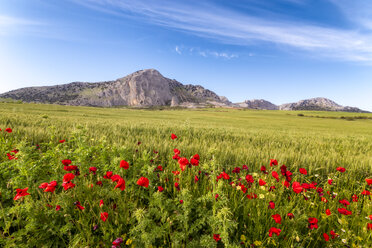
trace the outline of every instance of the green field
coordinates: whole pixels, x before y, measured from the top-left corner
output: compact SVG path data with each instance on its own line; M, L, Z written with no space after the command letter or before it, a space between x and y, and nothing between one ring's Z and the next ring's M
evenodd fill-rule
M14 103L0 103L0 230L0 247L111 247L113 241L119 237L123 239L122 247L369 247L372 242L372 208L370 192L372 187L367 179L372 179L372 114L298 111L265 111L216 108L208 109L151 109L102 108ZM66 182L73 183L73 187L65 189L62 180L67 172L61 162L69 158L79 169L81 174ZM180 156L191 160L194 154L200 154L200 165L187 167L177 175L173 172L182 170L180 160L172 159L174 147L181 151ZM125 179L125 189L114 188L117 181L103 178L108 170ZM38 186L53 180L57 182L54 193L46 192ZM140 186L137 180L141 177L149 178L149 187ZM17 189L27 188L29 194L16 199ZM280 168L284 163L294 176L285 176ZM296 193L294 181L313 186L306 189L304 184ZM120 160L128 161L129 169L119 168ZM6 154L17 148L15 159L9 159ZM271 228L280 228L280 235L270 235ZM278 166L269 166L270 158L279 161ZM274 214L281 215L282 223L273 220ZM314 228L310 222L313 217L320 221ZM327 242L324 234L331 236L333 230L336 234ZM307 170L307 175L299 173L299 167ZM281 177L276 181L272 175L274 171ZM264 173L259 169L264 165L269 173ZM104 213L108 215L107 221L99 217ZM337 171L337 167L347 168L345 172ZM242 168L237 174L232 170L237 167ZM11 133L4 132L5 128L13 128ZM226 178L221 176L223 171L230 175ZM171 140L171 132L179 137ZM295 218L289 218L287 213L293 213ZM91 166L97 170L97 174L91 171ZM275 203L275 208L270 207L271 201ZM253 183L246 178L251 175ZM105 203L99 207L100 199ZM289 187L282 186L285 181ZM158 190L161 185L165 191Z

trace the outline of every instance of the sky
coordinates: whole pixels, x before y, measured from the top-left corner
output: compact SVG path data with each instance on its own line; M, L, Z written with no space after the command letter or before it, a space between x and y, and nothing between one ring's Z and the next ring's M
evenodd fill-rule
M175 79L184 84L198 84L228 98L231 102L241 102L247 99L266 99L278 105L314 97L327 97L342 105L353 106L372 111L372 1L362 0L182 0L0 0L0 93L23 87L61 84L77 81L93 82L113 80L142 69L154 68L166 77Z

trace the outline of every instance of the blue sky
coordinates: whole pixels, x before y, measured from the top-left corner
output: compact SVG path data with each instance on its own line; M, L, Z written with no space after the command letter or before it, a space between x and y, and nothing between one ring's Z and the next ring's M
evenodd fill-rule
M116 79L138 70L153 67L167 77L176 79L183 83L199 84L229 98L233 103L249 99L264 99L279 104L320 96L329 98L343 105L355 106L372 111L372 1L362 0L208 0L140 0L134 1L112 0L0 0L0 92L28 86L61 84L76 81L100 81Z

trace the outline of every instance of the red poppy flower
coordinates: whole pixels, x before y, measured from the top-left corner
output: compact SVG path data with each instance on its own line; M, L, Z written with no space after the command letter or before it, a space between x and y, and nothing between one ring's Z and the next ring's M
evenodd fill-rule
M283 186L287 187L288 189L290 185L290 183L289 182L285 180L285 181L282 182Z
M331 216L331 212L330 209L326 209L325 213L329 216L330 214Z
M213 239L217 242L219 242L221 239L219 234L213 234Z
M326 233L324 233L323 236L325 240L325 241L329 241L330 238L328 234Z
M318 223L318 219L313 217L309 217L311 218L308 218L309 226L310 229L315 229L313 228L317 229L318 228L318 224L316 223Z
M339 236L339 235L332 230L330 232L332 240L333 239Z
M46 182L41 184L40 184L39 188L44 189L48 186L48 183Z
M106 179L111 179L111 178L113 174L113 172L112 171L108 171L105 173L107 174L102 177Z
M351 204L350 203L350 202L345 199L341 200L339 200L339 203L343 204L345 207Z
M372 185L372 177L371 179L367 178L364 180L366 181L368 185Z
M367 230L372 230L372 223L367 223Z
M156 169L156 170L161 171L163 171L163 166L159 165L158 165Z
M127 170L128 168L129 170L129 163L126 161L125 160L121 160L120 163L120 168L123 168Z
M179 159L178 162L181 170L184 171L187 165L189 165L189 162L187 158L183 157Z
M292 185L293 191L297 194L301 193L303 189L303 188L300 184L299 182L294 182Z
M194 181L195 183L199 181L199 179L195 174Z
M288 213L287 215L289 219L293 219L294 218L294 214L292 213Z
M64 166L64 170L67 171L73 171L78 169L77 166L73 165L69 165L71 166Z
M6 154L9 160L18 159L13 155L12 155L9 153Z
M101 208L104 204L103 200L100 200L99 205Z
M219 196L219 194L215 194L215 200L217 200Z
M180 154L180 150L176 148L173 150L175 154Z
M89 172L92 172L95 176L97 169L96 167L90 167L89 170Z
M282 220L281 216L278 214L274 214L276 215L272 215L272 217L276 223L281 224L281 220Z
M194 166L198 166L199 164L199 160L192 158L191 157L190 163Z
M222 179L229 180L230 178L230 177L226 172L222 172L220 175L224 178Z
M159 192L163 192L164 190L165 189L161 186L158 186L158 190Z
M73 178L74 180L75 175L71 173L66 173L68 174L65 174L63 178L63 182L68 182L72 180Z
M12 129L10 128L6 128L5 131L9 133L12 133Z
M71 164L71 160L67 159L61 161L63 165L67 166Z
M254 183L254 179L252 175L246 175L245 180L246 178L247 183L250 184Z
M59 211L61 208L61 206L59 205L56 206L56 211Z
M336 170L342 172L342 173L346 171L346 169L342 167L337 167Z
M125 181L124 179L120 177L119 179L118 177L117 184L114 188L114 189L118 188L122 191L125 190Z
M268 208L270 209L274 209L275 208L275 204L272 200L271 202L270 200Z
M180 200L180 204L183 204L185 202L182 200Z
M341 214L346 215L352 215L352 212L344 208L338 208L338 212Z
M64 143L65 142L64 138L63 140L59 140L59 143Z
M271 227L269 230L269 237L272 237L273 233L277 235L278 237L279 235L281 231L282 230L274 227Z
M176 189L177 187L178 191L180 188L179 187L179 183L177 182L176 181L174 185Z
M173 140L177 138L177 136L176 135L172 133L171 136L172 141Z
M306 175L307 175L307 170L303 168L300 168L299 171L301 174Z
M107 212L103 212L102 214L101 212L101 220L105 222L106 222L106 221L108 217L108 213Z
M16 195L14 198L14 200L17 200L21 198L22 197L27 196L25 195L29 195L31 194L27 192L28 188L27 186L26 188L22 189L16 189L17 194Z
M53 181L49 183L45 189L44 192L52 192L52 194L55 190L57 185L57 182L55 181Z
M266 183L264 180L260 179L259 180L259 184L260 186L264 186Z
M176 154L171 158L178 161L181 157L177 154Z
M270 159L270 166L277 165L278 165L278 161L274 159Z
M244 170L248 170L248 166L247 165L243 165L242 168Z
M268 173L265 166L261 166L261 169L260 169L264 174L268 174Z
M145 177L142 177L138 179L137 184L137 185L142 186L148 188L149 184L149 179Z
M329 185L332 185L333 179L329 179L328 182Z
M71 188L74 188L76 185L70 181L68 182L63 182L62 185L63 186L65 191Z
M370 191L366 190L365 190L360 193L363 195L371 195Z
M279 176L277 172L276 171L272 171L272 177L274 177L275 178L278 183L279 181Z
M171 172L175 175L179 175L181 173L178 171L173 171Z

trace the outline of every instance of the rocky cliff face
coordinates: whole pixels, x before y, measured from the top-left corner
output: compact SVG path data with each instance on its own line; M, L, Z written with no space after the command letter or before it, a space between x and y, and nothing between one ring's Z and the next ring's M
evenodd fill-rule
M254 99L252 100L247 100L241 103L236 103L237 106L245 108L253 109L272 110L278 110L279 108L278 106L268 101L261 99Z
M304 110L325 111L334 111L353 112L368 112L362 110L358 108L346 106L346 107L342 106L331 100L330 99L318 97L319 98L313 98L299 101L299 102L280 105L279 108L281 110Z
M194 106L210 104L226 106L231 103L226 98L221 97L209 90L205 89L199 85L184 85L174 80L163 77L157 70L150 69L135 72L125 77L116 80L96 83L88 83L78 82L62 85L43 87L33 87L14 90L0 95L3 98L10 98L27 102L53 103L67 105L98 106L108 107L113 106L171 106Z

